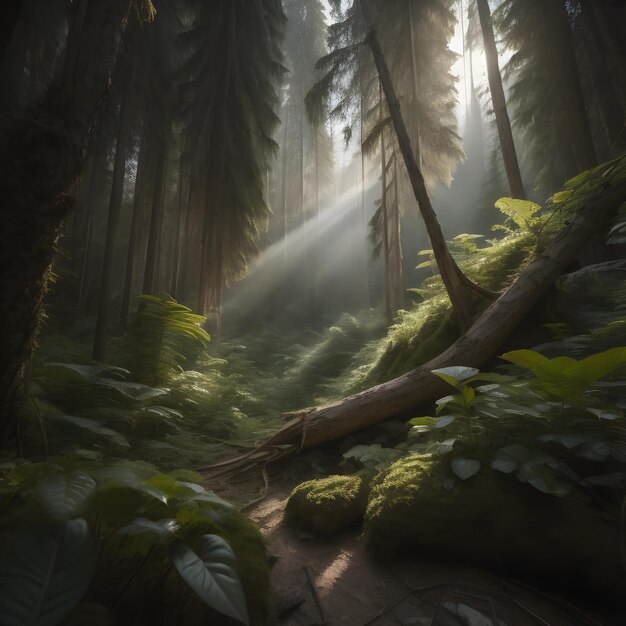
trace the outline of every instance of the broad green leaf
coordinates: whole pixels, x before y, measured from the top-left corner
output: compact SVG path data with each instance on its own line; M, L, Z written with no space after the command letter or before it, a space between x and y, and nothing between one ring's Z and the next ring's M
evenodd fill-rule
M61 415L57 416L49 416L47 419L68 423L79 428L83 429L104 437L108 439L116 445L125 448L129 448L130 445L126 438L118 432L104 426L93 420L85 418L67 415Z
M558 192L551 197L550 199L553 204L562 204L568 201L574 191L570 189L571 190L566 190Z
M449 384L459 390L461 390L466 386L462 383L479 374L479 370L471 367L454 366L432 370L432 373L436 375Z
M475 475L481 470L481 463L477 460L461 458L454 458L451 463L451 468L455 475L462 480L466 480Z
M437 418L427 416L423 417L419 417L413 418L407 423L411 426L434 426L437 421Z
M523 465L517 475L520 480L529 484L540 491L558 497L564 497L570 494L574 489L573 485L557 478L551 470L541 463L530 462Z
M245 595L239 578L235 570L237 562L231 547L221 537L214 535L205 535L200 540L194 551L181 541L176 541L172 544L170 554L173 565L193 591L209 606L221 614L235 619L247 626L249 622L247 612Z
M578 360L563 356L550 359L539 353L531 350L519 350L506 353L501 357L521 367L529 369L534 373L544 390L550 394L566 400L579 400L590 385L626 363L626 347L619 347Z
M505 215L510 218L521 228L526 228L530 227L533 218L541 209L540 205L528 200L515 199L507 197L504 197L495 202L495 207Z
M468 386L463 389L462 394L463 399L466 407L470 407L473 403L475 399L476 395L475 391L472 387Z
M178 521L171 519L164 519L156 521L144 518L136 518L129 524L118 530L118 534L133 536L146 533L154 536L160 540L165 540L172 537L179 527Z
M530 453L526 448L518 444L513 444L502 448L495 453L491 465L492 469L505 473L511 473L516 470L530 458Z
M52 520L60 521L76 517L82 513L89 498L95 493L96 483L89 475L82 473L62 474L58 473L45 477L36 487L36 497L44 510Z
M3 626L56 626L74 610L89 586L95 570L97 552L94 539L86 521L80 518L71 521L17 529L0 534L0 620Z
M442 416L437 420L435 426L434 424L434 428L438 429L442 429L446 427L455 421L456 418L453 416Z

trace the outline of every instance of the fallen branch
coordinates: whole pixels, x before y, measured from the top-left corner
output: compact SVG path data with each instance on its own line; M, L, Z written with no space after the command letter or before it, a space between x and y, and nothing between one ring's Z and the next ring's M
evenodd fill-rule
M576 257L582 246L596 233L607 227L610 216L626 199L626 180L621 180L586 204L556 237L552 244L521 272L513 283L452 346L431 361L397 378L371 388L330 405L306 409L288 414L292 419L274 435L249 453L203 469L208 478L228 472L252 461L276 457L278 450L286 451L285 445L301 449L310 449L395 416L404 414L445 394L447 388L445 383L430 372L435 369L455 365L467 366L479 368L497 353L499 349L541 297Z

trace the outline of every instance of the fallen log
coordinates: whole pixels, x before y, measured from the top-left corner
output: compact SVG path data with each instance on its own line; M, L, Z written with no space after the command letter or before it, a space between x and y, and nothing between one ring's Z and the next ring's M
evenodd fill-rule
M254 462L275 460L290 450L312 448L362 429L392 417L403 414L446 394L448 386L430 372L435 369L455 365L479 368L497 353L499 349L541 297L576 257L581 248L593 235L606 229L611 216L626 199L626 177L622 169L626 164L624 156L618 163L620 167L619 182L612 184L604 180L607 173L615 169L615 163L597 173L605 191L593 195L555 238L553 242L524 269L510 286L476 321L469 330L444 352L429 362L401 376L329 405L305 409L286 415L292 418L285 426L251 452L201 469L207 478L215 477Z

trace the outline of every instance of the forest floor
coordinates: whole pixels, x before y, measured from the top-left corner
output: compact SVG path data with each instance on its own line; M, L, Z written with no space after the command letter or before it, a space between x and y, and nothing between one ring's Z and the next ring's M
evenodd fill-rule
M571 605L566 599L544 594L520 582L499 577L487 571L460 563L436 562L412 554L398 555L384 562L376 561L368 554L358 528L328 537L317 537L284 524L284 511L291 489L317 472L320 466L331 469L334 454L316 450L270 466L263 477L261 469L209 485L220 495L234 501L252 503L241 507L257 523L275 560L272 575L275 598L275 614L271 625L300 626L348 625L353 626L464 626L586 626L610 625Z

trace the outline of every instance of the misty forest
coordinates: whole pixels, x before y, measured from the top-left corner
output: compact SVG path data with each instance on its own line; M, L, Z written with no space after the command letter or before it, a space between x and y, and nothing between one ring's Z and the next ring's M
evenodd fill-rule
M0 626L165 626L226 625L618 626L626 624L626 3L620 0L3 0L0 14Z

